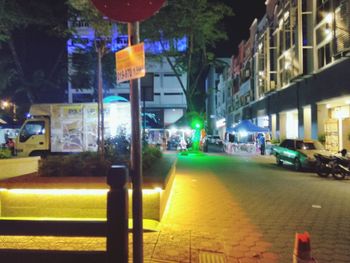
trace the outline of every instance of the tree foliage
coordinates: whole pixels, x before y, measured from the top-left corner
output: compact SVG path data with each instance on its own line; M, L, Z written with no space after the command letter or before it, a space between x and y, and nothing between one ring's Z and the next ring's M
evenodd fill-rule
M55 53L49 53L51 45L56 49L57 47L57 39L66 37L68 33L66 29L66 21L65 7L62 1L46 0L48 1L34 0L29 1L21 0L0 0L0 74L2 81L0 88L0 94L4 95L13 96L19 93L24 93L32 104L40 99L41 95L50 92L54 89L58 90L66 87L65 72L65 58L64 60L65 48L63 44L61 52ZM52 37L53 41L46 43L42 36L44 35ZM44 53L45 49L49 52Z
M105 91L115 86L116 81L115 74L115 67L114 52L112 52L111 47L113 31L116 30L117 25L102 15L92 4L90 0L67 0L70 8L70 17L71 21L85 20L93 30L94 37L87 44L75 47L72 63L73 72L70 77L74 87L78 89L89 89L93 87L97 93L98 79L96 72L99 53L101 57L103 68L102 74L103 88ZM76 41L78 41L82 38L87 36L80 36L77 32L72 32Z
M160 10L159 13L141 24L142 37L150 40L159 41L164 48L162 56L166 57L173 70L178 76L186 71L187 75L187 83L183 83L179 77L178 80L186 97L189 111L195 110L200 111L204 110L203 105L198 104L198 101L204 101L205 96L204 92L199 89L209 65L215 63L215 56L210 50L214 48L217 42L227 39L226 31L222 26L223 17L233 15L231 8L224 4L206 0L168 0L167 5ZM186 52L179 52L175 46L169 45L169 49L165 49L167 39L180 39L184 37L187 37L187 48Z

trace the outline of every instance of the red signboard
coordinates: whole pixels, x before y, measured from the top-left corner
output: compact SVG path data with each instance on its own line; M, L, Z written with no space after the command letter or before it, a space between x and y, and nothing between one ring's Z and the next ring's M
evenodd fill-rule
M92 0L92 2L97 9L106 16L113 20L120 22L135 22L144 20L150 17L162 7L165 1L166 0Z

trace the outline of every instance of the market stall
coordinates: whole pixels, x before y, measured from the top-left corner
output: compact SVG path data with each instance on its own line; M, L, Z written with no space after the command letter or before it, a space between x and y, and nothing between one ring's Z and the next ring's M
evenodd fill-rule
M225 141L225 151L230 154L238 152L254 153L258 152L261 146L261 141L264 141L264 143L268 144L270 140L270 136L269 129L267 128L260 127L254 124L248 120L243 120L237 124L233 127L227 128L226 132Z

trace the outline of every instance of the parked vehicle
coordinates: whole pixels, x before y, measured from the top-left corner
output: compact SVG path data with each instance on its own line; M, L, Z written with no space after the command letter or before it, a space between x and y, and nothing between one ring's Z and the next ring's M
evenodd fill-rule
M349 177L350 175L350 158L345 156L347 154L346 150L342 150L341 152L342 156L335 156L335 168L334 166L335 171L334 171L333 175L335 179L340 180L345 179L345 177Z
M97 130L97 103L82 103L78 104L36 104L31 106L30 111L30 116L24 123L20 129L19 135L16 139L15 150L18 156L44 156L51 153L63 153L93 151L97 151ZM104 104L104 132L105 138L111 138L122 132L125 135L130 135L131 128L130 113L130 104L126 102L120 103L108 103Z
M223 144L223 140L219 137L221 136L215 135L207 135L205 138L206 141L207 139L208 143L214 144L221 145Z
M295 170L299 171L305 168L314 168L316 161L314 154L330 155L330 152L324 149L323 145L318 141L314 140L294 139L286 139L278 146L273 146L273 152L276 158L277 165L281 165L286 163L293 165Z
M328 156L317 153L315 154L314 155L316 160L315 167L316 173L321 177L328 177L331 173L334 177L335 172L336 158L335 156Z
M223 152L224 150L224 143L220 136L216 135L206 135L202 140L202 148L204 152Z

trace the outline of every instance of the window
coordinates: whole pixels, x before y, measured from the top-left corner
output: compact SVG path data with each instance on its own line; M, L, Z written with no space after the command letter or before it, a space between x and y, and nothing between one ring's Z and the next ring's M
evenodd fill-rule
M324 148L321 143L317 142L318 141L312 142L306 142L300 141L296 141L296 148L302 150L323 150Z
M324 46L319 48L318 51L317 58L318 56L318 67L321 68L328 64L332 61L331 54L331 48L330 43L329 43Z
M128 93L121 93L117 95L119 95L119 96L124 98L128 100L129 102L130 100L130 94Z
M295 148L294 143L294 141L292 140L286 140L281 143L281 147L287 148L289 149L293 149Z
M20 142L24 142L34 135L44 135L45 133L45 122L43 121L30 121L29 123L28 121L20 132L19 137Z
M141 100L144 101L153 101L154 85L154 74L152 73L146 73L146 76L142 78L141 79Z
M183 93L179 92L176 92L172 93L164 93L164 95L183 95Z

